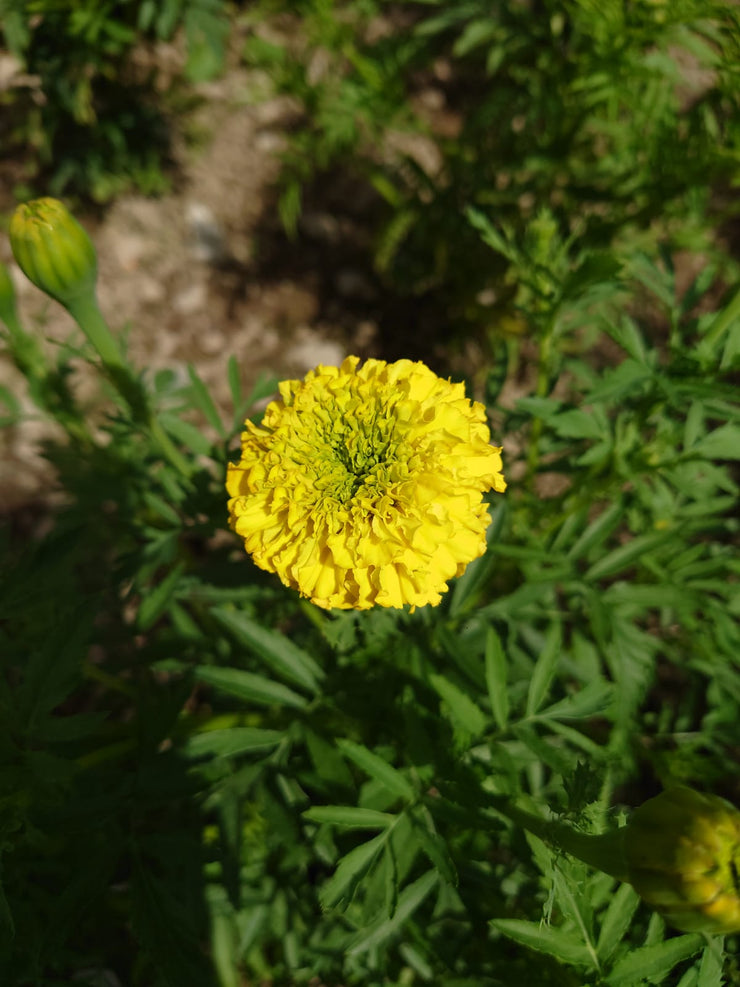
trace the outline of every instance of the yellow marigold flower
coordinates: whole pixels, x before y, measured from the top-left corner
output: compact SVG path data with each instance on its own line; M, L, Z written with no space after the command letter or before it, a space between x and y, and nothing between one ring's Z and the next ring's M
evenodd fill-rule
M421 362L368 360L359 368L359 358L350 355L340 367L319 366L302 379L281 382L279 399L268 405L261 426L246 422L240 461L227 467L230 523L257 564L323 608L366 609L376 605L392 607L438 605L448 581L486 550L485 534L490 518L482 494L491 488L502 493L506 487L501 471L501 449L490 445L483 405L467 400L463 385L439 378Z
M676 928L689 932L731 933L740 931L740 811L723 799L679 786L665 791L641 805L632 815L624 832L624 853L630 882L645 901L661 913Z

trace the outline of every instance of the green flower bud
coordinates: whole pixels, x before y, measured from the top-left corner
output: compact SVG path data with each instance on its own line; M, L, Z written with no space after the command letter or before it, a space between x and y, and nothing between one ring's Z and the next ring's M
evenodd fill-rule
M77 300L94 292L97 270L96 254L88 234L60 201L52 198L42 198L17 206L10 223L9 232L12 251L21 270L36 286L69 309Z
M684 931L725 934L740 931L740 811L720 797L701 794L685 787L676 787L663 792L634 811L624 831L624 852L629 881L644 900L662 914L675 927Z

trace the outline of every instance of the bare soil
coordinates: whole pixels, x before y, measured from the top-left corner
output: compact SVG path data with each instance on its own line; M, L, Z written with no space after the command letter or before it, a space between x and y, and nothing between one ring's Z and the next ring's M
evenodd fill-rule
M98 293L101 309L113 329L123 332L133 364L151 374L167 366L186 379L187 363L194 364L222 412L231 414L226 365L232 353L238 358L246 389L264 373L282 378L300 376L319 363L337 364L350 351L365 357L377 352L377 322L365 313L378 290L365 270L369 244L361 225L320 208L304 212L299 240L291 243L278 223L275 184L287 130L297 122L296 106L270 91L269 81L260 73L234 65L221 79L197 88L198 105L184 122L186 131L200 135L197 147L175 134L172 192L155 199L133 194L120 197L101 216L77 214L97 245L99 266ZM50 487L50 472L38 450L39 442L54 431L36 415L25 394L24 380L6 358L0 353L0 382L20 399L29 415L21 425L0 431L0 506L7 510L36 498ZM67 313L28 282L15 265L5 237L0 244L0 257L9 267L16 285L22 321L41 335L50 348L80 333ZM79 360L75 380L80 396L94 404L98 391L91 370ZM0 174L0 210L8 214L14 206L10 174ZM177 49L162 45L158 55L164 66L179 58Z

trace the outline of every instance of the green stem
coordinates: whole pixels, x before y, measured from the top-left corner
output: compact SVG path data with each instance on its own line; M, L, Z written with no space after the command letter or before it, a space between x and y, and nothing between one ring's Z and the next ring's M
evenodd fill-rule
M622 832L618 830L600 835L592 835L581 833L562 823L552 820L546 820L516 806L504 796L492 796L489 801L493 808L513 822L539 838L549 846L565 852L587 864L622 881L627 881L627 872L622 853Z
M190 465L182 455L154 416L145 391L128 366L118 344L101 313L94 292L90 291L66 303L67 308L98 353L108 376L132 412L135 421L145 426L160 452L183 476L189 477L191 473Z
M118 367L128 370L119 346L103 317L97 302L94 291L87 291L74 299L66 302L67 309L83 331L98 353L107 368Z

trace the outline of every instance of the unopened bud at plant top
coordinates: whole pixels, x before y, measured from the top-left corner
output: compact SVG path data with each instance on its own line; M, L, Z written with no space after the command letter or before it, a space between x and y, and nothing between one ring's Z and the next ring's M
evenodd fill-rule
M720 797L698 793L682 786L666 790L634 810L624 831L624 852L629 881L644 900L663 915L670 924L683 931L725 934L740 931L740 811Z
M93 292L97 273L96 253L88 234L60 201L52 198L40 198L18 206L10 222L9 233L12 251L21 270L37 287L68 308L80 298Z

